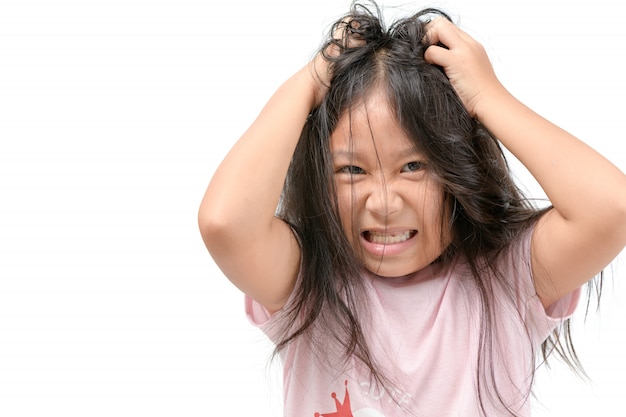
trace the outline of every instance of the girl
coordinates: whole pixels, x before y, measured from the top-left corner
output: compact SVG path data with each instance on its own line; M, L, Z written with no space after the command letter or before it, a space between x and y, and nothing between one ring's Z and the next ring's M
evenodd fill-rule
M545 358L555 351L576 366L576 357L568 349L567 319L577 306L580 287L599 273L626 245L626 175L586 145L524 106L499 83L482 46L457 27L440 11L427 9L385 27L375 4L354 4L349 13L334 25L330 36L311 63L286 80L216 170L199 209L199 225L206 246L225 275L245 293L248 317L269 335L284 363L284 411L286 416L528 416L529 398L539 348ZM511 179L500 143L526 166L550 198L551 207L533 207Z

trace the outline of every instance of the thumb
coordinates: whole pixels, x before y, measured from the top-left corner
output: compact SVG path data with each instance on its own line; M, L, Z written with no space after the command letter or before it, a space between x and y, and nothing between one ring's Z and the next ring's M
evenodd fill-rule
M449 49L436 45L430 45L426 50L424 54L424 58L428 63L440 66L444 68L444 69L449 66L451 57Z

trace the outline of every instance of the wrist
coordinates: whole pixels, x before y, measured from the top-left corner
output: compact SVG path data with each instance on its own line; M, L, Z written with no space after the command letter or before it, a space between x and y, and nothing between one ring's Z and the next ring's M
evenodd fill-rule
M304 66L289 79L286 84L298 91L298 95L306 104L309 111L320 105L324 95L324 88L315 70L312 62Z
M506 90L502 84L498 83L488 88L486 88L481 91L473 107L473 116L484 124L487 124L490 116L501 114L501 109L505 107L506 103L512 98L511 94Z

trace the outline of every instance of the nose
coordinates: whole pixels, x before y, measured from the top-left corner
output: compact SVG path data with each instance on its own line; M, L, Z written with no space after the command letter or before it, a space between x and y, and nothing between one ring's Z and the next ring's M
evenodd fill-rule
M403 206L403 200L399 193L396 192L391 184L383 182L378 184L372 184L371 188L366 200L365 205L366 210L380 217L386 218L399 211Z

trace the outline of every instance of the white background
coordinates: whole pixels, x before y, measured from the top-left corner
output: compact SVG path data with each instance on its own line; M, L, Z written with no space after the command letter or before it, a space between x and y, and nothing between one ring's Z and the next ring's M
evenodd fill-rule
M248 415L259 417L280 416L279 370L266 365L271 346L244 318L242 296L220 273L204 248L196 224L197 207L213 170L279 84L311 58L329 24L348 8L348 0L277 1L111 0L56 1L2 0L0 7L0 416L203 416ZM625 170L624 135L624 68L621 62L626 34L619 2L604 0L592 2L550 1L501 2L460 0L456 2L407 3L399 13L386 4L389 16L429 5L443 7L461 26L484 42L500 78L516 96L543 115L580 137ZM539 373L537 392L542 402L534 416L620 416L624 414L626 331L626 268L618 261L615 277L608 280L600 313L592 312L585 324L582 307L575 318L575 341L594 384L583 382L561 366ZM542 194L517 164L515 170L534 195ZM249 170L252 176L272 155L264 155ZM580 166L580 176L595 175Z

